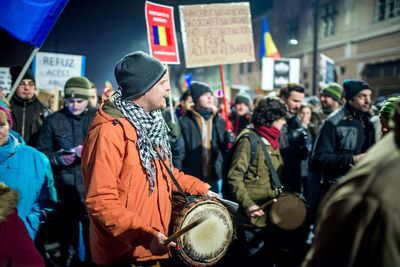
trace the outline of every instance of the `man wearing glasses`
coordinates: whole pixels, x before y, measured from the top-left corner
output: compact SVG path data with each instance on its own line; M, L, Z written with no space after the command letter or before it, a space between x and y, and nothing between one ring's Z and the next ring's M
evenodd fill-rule
M10 105L14 123L13 130L21 134L27 145L36 146L37 140L41 126L45 117L50 114L50 110L45 107L38 99L35 94L36 89L34 76L31 70L29 68L24 75L16 90L16 91L10 101ZM14 66L9 69L12 77L12 84L14 84L22 69L22 66Z

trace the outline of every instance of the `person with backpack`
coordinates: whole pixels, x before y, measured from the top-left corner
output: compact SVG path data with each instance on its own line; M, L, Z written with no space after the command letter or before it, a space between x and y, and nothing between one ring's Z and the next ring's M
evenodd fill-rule
M279 171L283 164L279 149L279 138L282 126L286 123L285 117L287 109L284 103L279 98L266 98L261 100L255 109L252 118L252 125L245 129L240 133L234 146L229 171L227 175L227 179L235 201L239 202L239 209L236 215L237 231L237 251L235 251L236 259L242 261L240 265L253 266L262 261L264 266L272 266L275 260L272 253L274 244L271 239L270 223L268 222L266 212L260 206L270 200L277 196L278 193L272 182L272 177L266 161L265 152L265 147L268 152L275 170ZM249 160L252 156L252 148L255 141L256 139L255 156L254 160Z

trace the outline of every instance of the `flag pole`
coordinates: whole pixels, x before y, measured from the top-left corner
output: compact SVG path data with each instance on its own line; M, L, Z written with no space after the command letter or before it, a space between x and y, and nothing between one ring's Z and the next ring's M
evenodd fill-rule
M225 124L226 130L231 130L229 126L229 119L227 110L227 106L226 99L224 79L224 71L223 66L221 63L219 66L221 82L221 87L223 94L223 105L225 116Z
M173 123L177 122L175 120L174 108L173 106L172 95L172 88L170 83L169 74L169 65L167 64L165 64L167 71L166 70L167 77L167 81L170 87L168 98L169 104L170 113L171 117L171 122Z
M6 101L9 102L14 93L15 93L16 89L21 81L26 72L30 65L40 48L39 47L35 47L32 52L30 56L25 64L22 69L15 82L14 83L10 92L6 98Z

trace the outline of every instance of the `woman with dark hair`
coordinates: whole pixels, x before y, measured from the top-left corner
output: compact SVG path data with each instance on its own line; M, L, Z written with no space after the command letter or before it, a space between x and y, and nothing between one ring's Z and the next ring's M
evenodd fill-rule
M277 98L264 98L259 103L254 110L252 118L252 124L241 132L237 139L237 144L235 145L232 160L228 174L228 181L234 197L240 207L236 217L238 226L237 233L238 237L237 244L240 244L235 258L242 260L242 265L255 266L258 262L263 262L263 266L272 266L274 262L271 251L273 248L270 239L270 228L266 213L259 206L277 196L277 192L272 183L272 178L268 167L265 160L265 156L262 146L265 146L269 154L274 167L278 171L282 165L282 159L279 150L279 137L282 126L286 123L285 118L287 109L284 103ZM261 141L257 143L255 158L249 163L251 152L251 138L256 138Z

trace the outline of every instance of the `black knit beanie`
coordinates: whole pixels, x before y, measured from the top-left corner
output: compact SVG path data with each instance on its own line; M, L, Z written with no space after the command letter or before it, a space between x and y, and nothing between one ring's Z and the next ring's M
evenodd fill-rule
M368 89L372 91L371 87L364 81L360 80L346 79L345 81L344 79L343 86L345 99L348 101L353 99L359 92L363 90Z
M10 74L12 78L12 85L14 85L14 84L22 70L22 66L17 65L15 66L10 67ZM31 81L35 82L35 78L33 73L31 69L29 67L21 80L28 79L33 80Z
M191 85L190 86L190 93L192 97L194 105L195 104L196 104L200 97L204 94L208 92L213 93L210 86L208 84L196 81L192 81Z
M122 58L115 66L115 74L116 80L120 88L121 92L123 98L128 100L137 98L143 95L148 91L163 77L166 72L166 69L160 61L141 51L136 51Z

